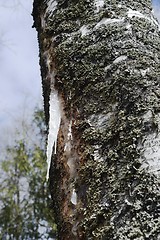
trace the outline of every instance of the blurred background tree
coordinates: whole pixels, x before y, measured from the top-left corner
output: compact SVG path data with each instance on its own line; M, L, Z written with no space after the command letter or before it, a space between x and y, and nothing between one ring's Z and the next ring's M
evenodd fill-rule
M32 132L29 139L25 137L29 128L24 129L25 134L18 131L15 137L15 141L13 145L7 147L5 156L1 161L1 166L2 172L0 178L0 239L14 239L18 240L25 239L55 239L56 232L56 228L53 217L47 183L46 182L46 167L45 144L45 135L46 127L45 125L43 111L37 108L33 115L33 119L30 125L30 132Z

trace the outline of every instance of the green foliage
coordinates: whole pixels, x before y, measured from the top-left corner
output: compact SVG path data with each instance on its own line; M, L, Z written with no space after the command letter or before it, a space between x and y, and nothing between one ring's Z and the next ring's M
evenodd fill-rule
M45 144L45 126L43 112L37 108L33 117L31 128L33 128L33 136L30 138L37 136L37 142L32 145L25 139L16 136L18 140L15 140L14 146L7 147L5 159L1 163L2 173L0 179L0 239L18 240L31 239L55 239L56 226L52 217L53 215L51 207L51 202L49 196L48 187L46 181L46 167Z

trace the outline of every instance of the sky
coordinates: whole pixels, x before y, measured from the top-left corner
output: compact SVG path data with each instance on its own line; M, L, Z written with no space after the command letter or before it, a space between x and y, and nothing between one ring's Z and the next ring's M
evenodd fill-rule
M32 0L0 0L0 74L0 146L3 139L5 143L5 138L9 140L9 136L13 135L12 132L19 128L24 119L29 120L30 115L33 113L33 109L38 105L42 105L42 99L40 69L39 67L37 33L33 27L32 29L33 21L31 14L32 10Z
M10 121L10 117L11 118L17 115L20 109L26 108L30 109L40 101L41 97L40 71L39 69L38 50L37 35L35 29L32 28L33 21L31 16L32 8L32 0L0 0L0 68L0 81L1 85L0 90L0 127Z
M19 127L19 119L27 118L37 104L42 104L41 81L38 54L38 46L36 29L32 28L33 20L31 15L32 9L32 0L0 0L0 73L0 143L8 130L8 135L10 135L10 128ZM153 0L154 9L156 16L160 19L160 0Z
M155 14L159 21L160 23L160 0L152 0L154 11Z

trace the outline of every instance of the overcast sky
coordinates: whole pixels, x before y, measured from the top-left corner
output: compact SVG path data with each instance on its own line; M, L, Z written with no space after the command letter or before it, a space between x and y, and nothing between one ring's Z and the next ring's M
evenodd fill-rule
M31 108L40 100L41 96L41 91L40 78L39 67L38 52L36 32L32 27L33 22L31 14L32 8L32 0L0 0L0 67L0 81L1 85L0 90L0 126L11 120L11 118L17 115L20 109L25 108Z
M0 129L7 125L12 123L19 116L26 117L27 113L31 109L33 109L36 104L41 101L41 84L39 66L37 37L36 30L31 27L33 23L31 14L32 10L32 0L0 0L0 71ZM155 13L160 19L160 0L153 0L153 2ZM4 131L0 131L0 141L2 136L3 132Z

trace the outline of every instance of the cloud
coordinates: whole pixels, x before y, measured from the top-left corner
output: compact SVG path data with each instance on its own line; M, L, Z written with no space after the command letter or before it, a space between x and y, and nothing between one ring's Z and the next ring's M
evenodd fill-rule
M11 1L10 0L6 0L2 6L0 3L0 20L1 18L0 27L0 80L1 84L0 93L0 106L1 116L2 120L6 114L5 112L15 112L19 107L27 96L32 99L31 105L34 107L39 100L41 95L41 83L40 72L39 68L37 35L36 31L32 27L33 21L31 16L32 8L32 1L21 0L14 0L12 5L17 6L14 8L9 8Z

